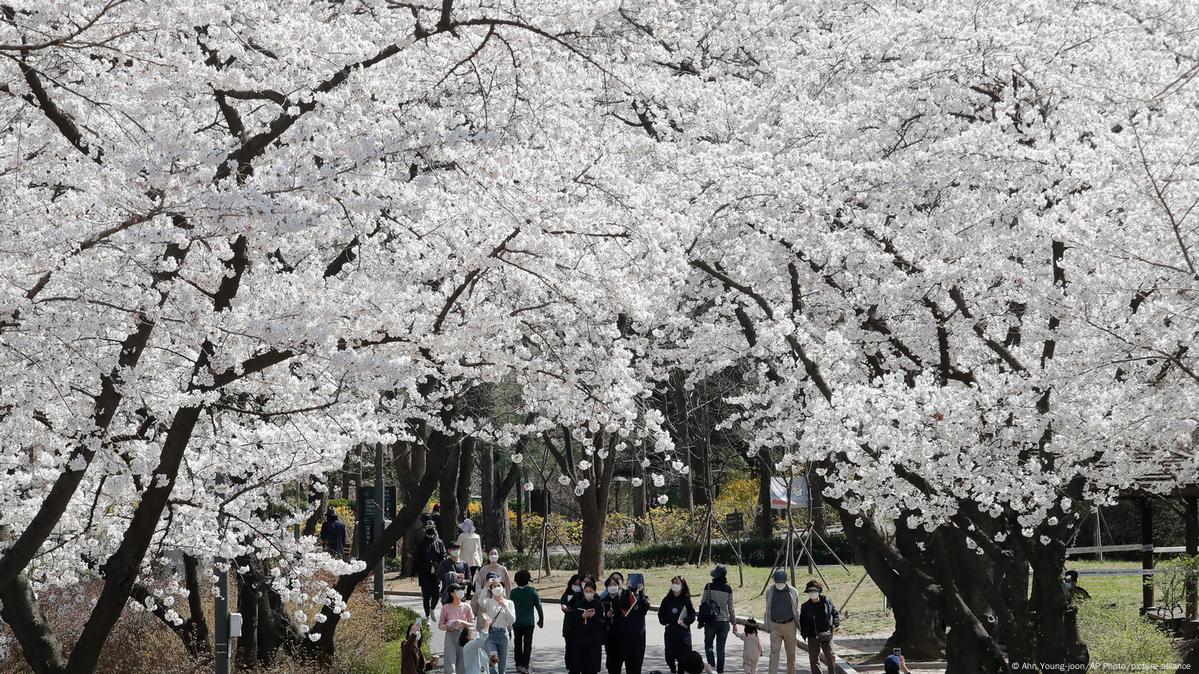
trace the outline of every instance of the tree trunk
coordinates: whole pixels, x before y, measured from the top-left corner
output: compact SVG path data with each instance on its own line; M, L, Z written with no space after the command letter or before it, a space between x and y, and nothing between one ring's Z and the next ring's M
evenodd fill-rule
M895 628L880 654L889 654L892 648L901 648L907 657L917 660L940 660L945 654L945 635L940 613L940 598L903 575L889 561L879 537L866 537L863 530L856 525L857 516L843 511L838 511L856 562L863 565L867 573L884 594L894 615ZM892 550L892 554L903 554L898 550ZM862 527L874 525L865 521Z
M238 611L242 617L242 636L237 638L236 662L239 670L248 670L258 669L259 663L258 638L259 610L259 592L257 574L255 570L256 559L252 561L245 557L239 557L236 561L236 565L249 567L246 573L236 573L236 582L238 595L237 600Z
M635 522L634 529L634 540L638 543L644 543L647 539L648 526L645 522L648 512L646 477L645 470L641 465L639 460L634 460L634 475L642 482L637 486L632 488L633 514Z
M674 439L677 450L685 455L689 469L688 474L680 477L679 482L680 499L679 508L690 509L702 501L697 501L697 482L701 481L705 473L698 470L694 445L691 430L691 419L689 413L685 388L686 375L681 369L671 371L669 382L669 406L671 425L675 429Z
M440 508L439 536L446 542L456 540L458 532L458 514L460 510L465 508L465 504L460 504L458 500L459 473L463 456L472 452L475 441L471 438L464 438L460 444L460 450L447 464L441 474L438 489Z
M773 513L770 501L770 481L773 471L772 467L773 461L769 450L765 448L760 448L757 454L757 470L759 482L758 497L758 508L756 528L758 536L764 539L769 539L773 537Z
M198 563L195 557L188 555L184 555L183 562L185 586L188 591L189 619L184 625L189 636L185 640L193 654L206 659L211 656L211 646L209 640L209 628L201 598L198 567Z
M606 507L600 507L595 503L593 498L587 498L590 494L584 494L585 501L581 503L582 527L582 538L579 563L581 573L591 574L593 578L601 579L604 569L604 548L603 541L607 515ZM589 493L595 487L589 487Z
M25 576L20 575L6 586L0 587L0 618L9 626L21 647L25 661L33 671L39 674L59 674L67 671L68 663L61 644L51 629L41 609Z
M1032 566L1032 591L1030 597L1030 611L1035 615L1034 619L1024 626L1026 631L1024 638L1036 644L1036 663L1067 666L1077 671L1084 671L1089 663L1089 653L1078 632L1076 621L1076 609L1069 602L1061 582L1061 573L1065 560L1065 544L1060 542L1065 538L1053 540L1048 546L1031 546L1029 562Z
M477 454L474 442L464 442L459 463L456 490L456 499L458 506L458 512L456 516L455 525L468 516L471 498L471 493L475 469ZM451 535L456 536L459 531L455 530ZM447 516L443 511L443 519Z

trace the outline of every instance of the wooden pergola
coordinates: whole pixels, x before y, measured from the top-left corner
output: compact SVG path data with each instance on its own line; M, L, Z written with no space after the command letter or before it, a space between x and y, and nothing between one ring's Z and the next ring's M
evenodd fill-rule
M1173 553L1182 552L1190 556L1199 555L1199 484L1193 483L1176 484L1181 465L1171 464L1162 466L1160 470L1143 476L1134 487L1121 494L1121 498L1135 500L1138 504L1140 512L1140 543L1142 554L1142 613L1154 617L1158 615L1153 578L1155 571L1155 553ZM1181 500L1185 528L1183 548L1169 547L1156 547L1154 539L1154 501ZM1185 607L1184 636L1190 637L1199 635L1199 584L1195 575L1189 573L1184 582ZM1190 457L1178 456L1178 464Z

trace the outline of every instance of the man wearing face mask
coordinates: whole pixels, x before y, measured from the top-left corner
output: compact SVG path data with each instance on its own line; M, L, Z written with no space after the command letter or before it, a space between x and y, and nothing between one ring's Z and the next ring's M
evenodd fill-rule
M807 641L811 671L815 674L821 674L820 655L824 653L828 674L835 674L834 657L832 642L834 631L840 626L840 615L830 600L822 594L823 586L815 580L808 582L805 588L808 600L803 603L799 612L800 634Z
M440 563L438 574L442 581L441 604L448 604L450 600L449 587L453 582L464 586L469 575L469 567L465 560L461 559L461 550L458 543L452 542L448 547L449 556Z
M781 569L773 573L773 584L765 590L765 623L770 633L770 649L769 674L777 674L781 653L786 653L787 674L796 674L797 621L800 611L798 590L787 583L787 573Z
M438 536L435 526L430 522L424 526L424 536L416 547L413 568L413 576L417 577L422 593L422 602L426 617L431 621L433 617L435 609L439 602L442 576L438 573L442 562L446 557L447 552L444 544Z

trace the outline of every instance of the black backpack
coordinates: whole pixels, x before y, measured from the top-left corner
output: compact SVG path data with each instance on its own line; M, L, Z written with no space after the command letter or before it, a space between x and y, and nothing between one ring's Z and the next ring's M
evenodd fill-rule
M701 600L697 612L697 625L702 628L708 623L716 621L719 616L719 604L709 596ZM707 593L709 586L705 585L705 593Z

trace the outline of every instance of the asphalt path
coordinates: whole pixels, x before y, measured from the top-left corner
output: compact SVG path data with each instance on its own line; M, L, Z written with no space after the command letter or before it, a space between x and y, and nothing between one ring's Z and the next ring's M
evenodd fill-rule
M556 598L542 597L545 619L545 628L534 630L531 667L535 674L565 673L562 631L563 616ZM642 669L643 674L649 674L655 671L668 672L665 662L663 628L658 624L656 612L651 612L647 617L646 651ZM742 642L730 633L726 647L726 674L744 674L742 659ZM403 595L388 595L388 602L422 613L419 597ZM444 633L437 628L435 615L430 646L433 653L440 656L444 645ZM768 674L770 648L768 634L762 633L762 641L765 652L758 663L757 674ZM802 648L797 651L797 673L811 674L808 665L808 654ZM703 654L703 631L693 627L692 632L693 649ZM516 674L510 647L506 674ZM784 655L780 663L779 672L786 672Z

